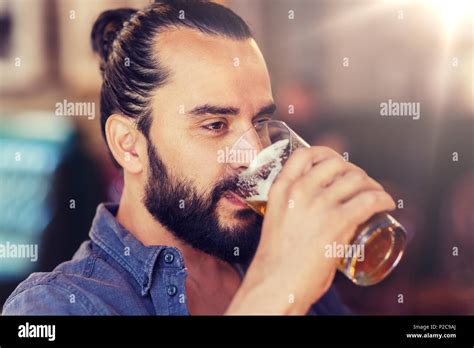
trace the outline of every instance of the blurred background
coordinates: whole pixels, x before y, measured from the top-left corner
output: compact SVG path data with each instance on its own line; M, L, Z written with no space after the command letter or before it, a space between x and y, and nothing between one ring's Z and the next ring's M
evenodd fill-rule
M343 276L337 275L336 285L343 300L357 314L474 314L474 187L473 2L469 1L261 0L218 1L230 7L250 24L268 63L279 117L312 144L330 146L364 169L384 185L399 204L393 215L408 229L410 243L400 265L384 282L368 288L355 286ZM89 37L93 21L104 10L119 7L141 7L151 1L73 0L0 0L0 243L39 244L39 259L32 263L30 259L0 258L0 304L31 271L51 271L59 263L70 258L87 235L98 202L119 200L122 183L119 172L113 167L100 134L99 117L100 74L97 61L90 50ZM420 117L381 116L381 104L390 101L420 103ZM66 102L94 103L96 117L56 116L57 104Z

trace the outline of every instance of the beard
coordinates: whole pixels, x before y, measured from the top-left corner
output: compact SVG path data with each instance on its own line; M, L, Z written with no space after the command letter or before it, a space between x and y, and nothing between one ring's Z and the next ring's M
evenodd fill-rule
M235 227L226 227L221 224L217 213L218 202L226 191L235 192L237 177L228 177L220 181L206 194L199 194L191 181L172 176L158 155L152 142L148 140L149 175L145 189L144 202L145 206L154 219L167 228L174 236L192 247L230 263L239 263L247 266L252 259L259 243L263 218L249 209L242 209L234 212L234 218L243 221Z

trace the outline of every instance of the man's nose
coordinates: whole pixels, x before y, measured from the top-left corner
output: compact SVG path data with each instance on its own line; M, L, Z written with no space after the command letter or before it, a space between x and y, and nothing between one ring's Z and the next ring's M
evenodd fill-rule
M234 143L229 152L229 158L228 165L235 171L240 172L244 170L249 166L252 161L263 148L261 140L257 132L254 127L253 127L248 130L239 138Z

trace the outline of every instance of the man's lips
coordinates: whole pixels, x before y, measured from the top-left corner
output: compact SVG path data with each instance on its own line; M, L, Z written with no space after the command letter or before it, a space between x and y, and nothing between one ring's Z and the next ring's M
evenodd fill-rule
M225 192L223 195L228 201L237 206L240 207L245 208L243 207L248 207L237 195L231 192Z

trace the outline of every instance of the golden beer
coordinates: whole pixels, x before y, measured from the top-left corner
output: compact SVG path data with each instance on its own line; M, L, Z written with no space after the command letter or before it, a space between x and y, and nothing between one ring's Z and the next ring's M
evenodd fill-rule
M355 245L363 246L364 250L364 256L363 260L358 259L356 255L351 258L342 258L338 263L338 269L344 273L356 284L366 286L376 284L385 278L396 266L399 262L403 254L406 243L406 233L402 226L392 217L386 213L380 213L374 215L370 220L358 227L354 238L351 243Z
M249 207L257 213L263 216L265 214L267 202L265 201L255 201L250 200L246 201L246 203Z

